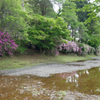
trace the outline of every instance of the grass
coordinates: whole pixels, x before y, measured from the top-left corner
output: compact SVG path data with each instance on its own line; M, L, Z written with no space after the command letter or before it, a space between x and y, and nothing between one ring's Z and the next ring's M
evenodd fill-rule
M75 55L73 54L67 55L61 54L57 56L53 56L47 55L47 56L43 54L35 53L31 54L29 54L25 55L27 54L21 55L14 55L11 57L2 57L0 60L0 70L3 69L12 69L26 67L27 65L27 67L31 65L33 65L33 66L38 64L41 63L48 63L52 62L57 63L63 63L75 61L82 60L86 60L91 58L95 56L93 55L88 55L84 57Z
M55 58L56 62L64 63L69 62L77 61L82 60L87 60L93 58L91 57L95 57L95 55L86 55L85 57L83 56L71 55L60 55Z

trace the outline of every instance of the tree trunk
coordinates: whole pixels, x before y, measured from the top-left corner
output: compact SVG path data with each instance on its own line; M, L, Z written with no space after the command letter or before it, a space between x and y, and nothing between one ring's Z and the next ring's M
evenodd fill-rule
M74 30L73 28L72 30L72 34L71 32L72 37L72 39L73 37L75 42Z
M25 11L24 0L22 0L22 6L24 11Z

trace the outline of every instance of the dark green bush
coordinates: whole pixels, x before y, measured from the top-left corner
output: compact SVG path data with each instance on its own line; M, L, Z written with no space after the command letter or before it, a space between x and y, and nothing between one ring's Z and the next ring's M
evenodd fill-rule
M36 16L31 20L30 25L30 27L28 31L29 36L28 37L32 44L36 45L42 52L43 50L46 51L54 49L57 45L59 45L60 42L62 38L67 39L68 36L69 38L69 34L70 32L67 28L67 23L65 23L63 19L59 17L57 19L42 17L44 16Z

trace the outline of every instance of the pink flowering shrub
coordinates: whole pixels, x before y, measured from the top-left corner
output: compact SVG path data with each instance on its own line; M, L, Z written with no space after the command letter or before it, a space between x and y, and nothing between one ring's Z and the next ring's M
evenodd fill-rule
M4 33L0 31L0 56L4 55L5 54L12 55L13 54L12 51L15 50L16 50L17 46L18 48L17 44L15 44L14 40L10 37L12 36L5 32L6 33Z
M59 46L58 47L59 51L64 51L70 53L75 52L73 53L78 53L80 49L78 44L72 41L65 40L67 41L67 43L63 43Z
M79 47L81 47L81 51L82 51L81 55L92 54L96 51L95 48L92 47L86 44L81 43L80 45L79 43Z
M60 45L55 47L55 49L51 50L51 54L56 55L60 54L59 53L59 52L70 53L77 53L81 52L81 49L80 49L78 44L77 43L66 40L64 40L64 42L60 44Z
M80 44L75 42L66 40L66 42L64 42L60 45L58 46L53 50L50 52L54 55L58 55L60 53L58 52L70 53L74 53L80 55L82 55L91 54L95 52L95 49L92 47L88 45L81 43Z

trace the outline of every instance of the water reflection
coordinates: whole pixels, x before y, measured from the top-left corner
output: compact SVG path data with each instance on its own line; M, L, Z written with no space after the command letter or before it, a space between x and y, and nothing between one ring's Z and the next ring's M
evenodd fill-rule
M80 71L74 71L71 73L62 73L54 75L53 75L50 77L46 79L45 78L41 80L43 81L41 82L45 82L48 87L53 88L54 86L53 87L52 83L56 83L54 84L56 88L56 89L65 90L78 91L82 93L93 94L100 94L100 91L95 91L98 89L100 89L100 68L92 68L92 69Z
M77 91L81 93L97 95L100 95L100 67L96 68L94 68L87 70L78 71L74 71L71 73L62 73L51 75L51 76L46 78L42 77L33 76L29 75L15 76L0 76L0 100L51 100L49 99L55 97L56 95L60 95L62 94L57 94L58 92L56 91L61 91L65 94L64 90L65 91L69 90L70 91ZM52 100L56 100L57 99L50 99Z

